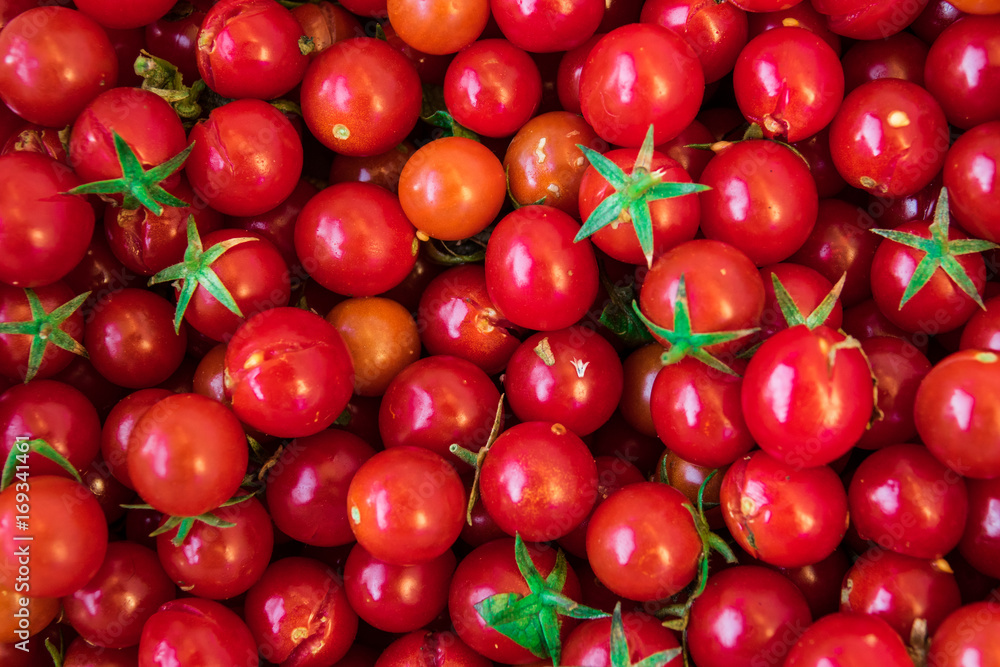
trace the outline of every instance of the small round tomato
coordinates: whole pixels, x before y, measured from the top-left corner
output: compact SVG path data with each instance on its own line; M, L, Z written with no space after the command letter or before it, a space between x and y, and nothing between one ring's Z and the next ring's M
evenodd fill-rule
M45 379L65 369L73 359L74 353L52 343L51 337L55 332L51 322L42 325L39 333L0 334L0 374L12 380ZM30 323L36 320L26 290L0 283L0 323ZM48 285L34 288L34 293L46 314L50 314L76 296L73 290L61 280ZM57 324L57 328L78 344L82 344L84 320L82 311L78 309ZM36 366L32 368L31 349L43 344L43 353Z
M832 664L844 667L858 665L878 665L882 667L910 667L913 663L902 640L886 621L866 614L839 612L823 617L808 627L788 653L783 667L825 667ZM831 662L830 656L836 656L837 663Z
M712 0L652 0L642 4L640 21L646 23L656 23L680 33L697 53L707 84L717 81L732 71L740 52L747 43L748 33L748 22L747 13L732 3L726 2L719 3Z
M1000 209L997 205L1000 195L1000 171L996 166L1000 161L1000 120L977 126L961 135L953 144L947 153L943 176L943 185L948 188L951 212L958 223L974 237L994 241L1000 241Z
M941 105L949 122L962 129L969 129L986 122L1000 120L1000 103L992 92L1000 82L1000 66L995 55L1000 46L1000 16L970 16L946 28L934 41L928 53L924 72L927 89Z
M252 666L257 660L257 647L247 625L237 614L218 602L195 597L188 597L165 603L148 619L143 628L139 646L139 664L144 667L155 665L161 661L160 656L169 656L179 664L192 665L200 664L215 665Z
M142 3L122 2L108 2L104 0L81 0L75 3L78 9L106 27L116 29L138 28L157 20L167 14L176 3L169 0L150 0Z
M928 664L937 667L962 667L966 664L974 664L986 665L992 657L1000 654L1000 618L995 601L991 599L966 605L952 612L944 621L932 637L930 649L927 654Z
M400 38L411 47L428 54L439 55L454 53L475 41L483 31L490 17L490 0L469 0L459 3L446 3L435 0L389 0L386 4L389 21Z
M618 663L612 656L612 619L606 617L583 622L572 631L563 644L562 663L568 665L579 665L587 667L610 667ZM675 634L663 626L658 619L637 611L622 613L622 623L630 664L638 664L642 660L660 652L679 648L680 644ZM681 667L684 659L679 655L667 662L657 659L656 664L666 667Z
M605 12L605 3L600 0L542 0L526 3L515 0L491 0L490 5L493 17L504 36L514 44L527 51L539 53L566 51L579 45L594 34L601 22Z

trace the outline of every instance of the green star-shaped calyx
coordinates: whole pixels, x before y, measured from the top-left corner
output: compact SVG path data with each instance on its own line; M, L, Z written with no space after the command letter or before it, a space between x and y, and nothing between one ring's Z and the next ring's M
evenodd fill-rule
M476 609L487 625L530 651L539 658L551 657L553 665L559 666L561 655L561 616L583 619L605 618L609 615L605 612L585 606L565 596L561 592L567 576L568 564L561 549L557 554L555 565L547 577L543 578L531 559L526 546L518 534L515 538L515 556L517 565L529 588L531 594L524 596L514 593L500 593L487 598L474 605Z
M218 528L228 528L235 527L235 523L224 520L212 512L207 512L201 515L188 517L168 516L165 522L149 534L150 537L155 537L175 529L178 530L170 542L175 546L181 546L196 523L200 522ZM235 496L218 507L221 508L230 507L245 501L256 494L250 493ZM122 504L121 507L125 509L135 509L156 510L149 504Z
M27 370L23 381L28 382L34 378L38 371L49 343L55 346L86 358L88 354L82 344L60 328L71 315L78 310L90 295L89 291L79 295L50 312L46 312L38 296L31 288L24 290L29 306L32 319L28 321L0 323L0 334L15 335L32 335Z
M932 237L928 239L911 233L884 229L872 229L871 231L883 237L901 244L923 251L925 254L916 267L899 304L900 309L930 280L936 269L940 267L955 283L964 292L985 310L984 304L969 275L956 258L962 255L976 253L999 247L996 243L975 239L963 239L949 240L950 217L947 188L942 188L934 212L934 219L929 228Z
M613 612L610 637L610 659L612 667L662 667L682 654L684 650L679 647L658 652L650 655L635 663L631 663L630 654L621 613L621 602L617 602Z
M180 292L176 306L174 322L175 331L179 331L181 322L195 290L199 285L203 287L218 301L237 316L243 317L243 314L229 291L212 268L212 264L229 249L237 245L258 239L251 237L239 237L216 243L205 251L193 216L189 216L187 224L187 238L188 242L183 261L162 270L149 280L149 285L166 282L180 281Z
M76 481L82 485L82 478L74 466L57 450L44 439L38 438L29 440L18 440L13 443L5 461L0 479L0 491L5 490L14 481L15 477L21 482L29 482L28 459L29 455L34 452L54 462L69 474Z
M122 208L135 209L143 206L156 215L162 215L163 206L185 207L189 204L166 191L160 183L181 168L194 146L193 142L179 153L165 162L148 170L143 170L141 163L132 148L117 132L113 132L114 145L123 176L120 178L94 182L82 185L72 189L66 194L95 194L102 195L123 194Z
M830 315L841 293L846 280L845 272L824 298L807 317L801 311L778 277L776 273L772 273L771 278L779 308L788 326L805 325L808 329L812 330L825 322Z
M664 171L651 169L654 148L653 143L653 126L651 125L637 155L632 171L628 175L612 161L600 153L583 145L577 145L595 169L616 190L593 210L573 240L579 241L590 236L606 226L618 222L631 222L648 265L652 266L653 254L653 227L649 206L649 202L710 190L708 186L695 183L663 182Z
M662 356L663 365L675 363L686 357L692 357L715 369L733 376L738 374L704 348L733 341L756 332L760 328L751 328L731 331L698 333L692 331L690 314L684 273L679 280L674 308L674 329L670 330L651 322L641 311L637 303L633 301L633 310L651 332L667 342L670 346Z

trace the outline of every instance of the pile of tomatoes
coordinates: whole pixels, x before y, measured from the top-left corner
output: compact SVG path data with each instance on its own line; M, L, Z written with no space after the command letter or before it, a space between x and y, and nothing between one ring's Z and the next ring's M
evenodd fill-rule
M1000 2L992 0L286 0L0 0L0 665L298 667L569 665L592 667L974 667L1000 666Z

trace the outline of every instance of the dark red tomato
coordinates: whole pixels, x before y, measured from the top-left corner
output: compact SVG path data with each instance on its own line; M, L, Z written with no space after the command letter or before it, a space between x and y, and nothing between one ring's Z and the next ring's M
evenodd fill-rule
M792 148L798 151L809 165L813 179L816 183L818 195L822 199L838 195L845 188L846 183L837 171L832 158L829 145L829 125L817 134L807 139L791 144Z
M569 50L561 57L557 70L557 96L564 111L574 114L581 114L580 95L580 79L583 67L594 45L605 35L601 32L592 36L577 47Z
M848 184L874 194L900 197L915 193L927 184L942 169L949 144L949 134L945 114L932 95L915 83L896 79L879 79L861 85L846 96L830 126L830 148L837 169Z
M436 558L449 549L459 536L465 517L466 494L460 478L454 468L441 456L421 447L401 446L381 451L363 463L352 478L347 495L347 504L351 527L358 541L374 557L394 565L412 565Z
M187 179L182 175L176 184L166 188L169 193L193 205L180 207L164 206L161 214L157 215L145 208L129 209L110 206L105 208L103 236L115 257L127 269L143 276L150 276L182 260L187 243L186 232L188 218L193 216L200 236L203 237L223 227L223 216L198 198Z
M363 620L379 630L395 633L411 632L428 625L446 608L450 581L456 566L456 557L450 550L433 559L414 565L406 566L392 565L375 558L359 544L355 544L344 566L344 589L351 606Z
M747 12L749 35L751 39L766 31L779 27L799 27L812 31L823 39L834 51L839 57L841 53L841 37L827 28L825 16L816 11L811 2L800 2L782 10L759 12Z
M296 186L291 195L275 208L253 216L228 217L226 226L259 234L276 247L291 273L291 277L297 279L303 278L301 265L294 247L294 227L298 215L307 202L320 191L304 177Z
M876 403L882 416L874 421L858 441L857 446L866 449L876 449L886 445L909 441L916 435L913 408L917 389L922 379L931 370L931 364L924 354L906 340L890 336L878 336L862 341L862 349L867 357L875 378L877 394Z
M584 667L610 667L615 663L611 656L611 638L612 618L602 618L583 622L572 631L563 644L561 660L563 664ZM643 659L656 653L679 648L680 644L675 634L663 626L659 620L651 616L637 611L622 613L622 620L629 664L637 664ZM666 667L681 667L684 659L679 655L668 662L656 662Z
M687 508L690 503L683 493L667 485L648 482L628 486L613 494L598 506L591 518L587 536L587 555L594 572L603 584L616 594L638 601L658 600L671 596L694 580L702 552L702 544L691 514Z
M721 500L725 522L737 542L747 553L767 563L781 567L798 567L818 562L834 551L846 532L848 521L847 494L837 474L827 466L806 467L790 466L760 450L737 460L725 474L721 491Z
M814 466L830 463L849 451L865 431L874 408L874 387L869 366L862 353L842 334L822 324L810 331L804 324L777 333L763 343L749 362L743 381L741 401L748 428L756 441L766 452L792 466Z
M647 24L631 24L614 30L603 37L591 51L581 73L580 86L580 101L583 115L599 135L608 142L628 147L640 147L650 125L654 125L654 144L659 145L675 137L695 118L703 98L704 75L694 50L676 33L659 25Z
M105 27L117 29L138 28L163 17L175 5L169 0L151 0L142 3L122 2L108 2L104 0L81 0L75 3L77 8Z
M805 566L793 568L772 567L791 580L806 597L814 619L822 617L839 609L841 589L841 581L852 564L845 549L840 547L819 562ZM788 641L789 646L794 642Z
M423 291L418 308L417 321L421 342L430 355L450 355L468 360L490 375L501 372L520 343L511 327L490 299L486 287L484 267L477 264L466 264L448 270L435 278Z
M820 36L802 27L780 27L765 32L751 40L741 52L733 70L736 99L741 111L749 121L759 124L767 137L783 137L792 142L808 138L828 125L838 110L844 94L844 73L836 53Z
M866 82L882 78L894 78L908 80L920 85L924 84L924 65L928 51L928 46L924 41L907 32L902 32L885 39L859 42L854 45L843 55L843 66L845 81L845 87L848 92Z
M148 23L144 29L145 42L147 51L173 64L182 73L184 84L189 85L200 77L197 65L197 41L200 28L206 12L193 6L188 14L171 12L159 19Z
M996 353L973 350L964 350L948 356L933 367L918 387L914 410L916 426L921 439L935 457L957 473L972 478L991 478L1000 475L1000 458L996 449L988 445L1000 438L1000 386L996 381L1000 358Z
M884 39L901 31L921 13L927 0L920 0L916 2L908 2L904 0L893 0L889 2L869 3L856 0L818 0L812 3L816 9L825 14L828 27L837 34L859 40L873 40Z
M914 623L918 618L927 622L927 633L933 634L944 619L961 605L959 586L948 564L942 560L930 561L872 548L861 556L844 577L841 611L867 614L887 621L904 641L909 641Z
M271 99L284 95L302 81L309 59L300 49L299 39L304 31L291 12L274 0L220 0L206 13L198 37L196 58L199 72L209 88L224 97L240 99L244 98Z
M325 0L320 2L300 5L293 8L291 12L300 25L305 36L312 40L313 50L308 54L311 59L333 44L348 38L364 36L365 32L356 16L342 6Z
M104 667L132 667L138 663L138 645L122 649L108 649L92 645L81 637L77 637L67 647L63 667L90 667L98 663Z
M348 486L356 470L376 452L371 446L356 435L335 429L329 429L307 437L295 439L286 445L277 462L268 472L266 495L268 508L276 527L291 538L306 544L324 547L348 544L354 540L347 515L346 500Z
M228 344L225 358L226 392L232 399L233 410L242 421L265 433L287 438L311 435L329 427L345 408L352 394L354 370L349 351L335 328L316 314L293 307L280 307L258 313L239 328Z
M967 481L969 508L968 516L958 550L973 568L990 577L1000 577L1000 536L993 527L1000 519L1000 480L994 478L985 480L971 479Z
M299 214L295 227L295 248L304 268L321 285L336 293L356 297L379 294L399 284L410 272L416 261L418 246L415 229L406 216L396 196L381 187L367 183L340 183L324 189L307 203Z
M586 537L590 519L594 509L616 491L629 485L646 481L646 479L637 467L625 459L612 456L596 456L594 459L597 470L597 479L596 500L590 515L568 533L559 539L560 547L581 558L586 558Z
M943 175L943 182L949 193L950 210L957 222L974 237L994 241L1000 240L1000 207L996 206L1000 192L1000 171L995 167L1000 161L1000 120L980 125L962 134L947 152Z
M504 39L487 39L478 41L461 50L450 63L444 81L444 97L447 108L457 122L478 134L493 137L505 137L513 134L534 115L542 96L542 83L538 68L526 52Z
M580 225L566 213L546 205L524 206L508 214L495 227L486 249L486 283L489 296L505 317L515 325L534 330L550 331L573 325L587 312L597 295L599 280L595 253L589 241L573 242Z
M207 119L196 124L188 136L195 146L185 164L185 172L198 195L211 206L224 214L240 216L254 215L271 210L290 195L300 179L303 161L302 143L294 127L283 113L265 102L253 99L240 99L213 110Z
M697 332L713 332L738 330L755 327L759 324L765 300L763 282L753 262L740 250L724 242L705 239L695 239L675 247L660 257L646 276L640 294L639 304L644 315L655 324L670 329L674 327L677 292L681 276L684 276L692 331ZM709 352L718 353L736 351L746 342L742 338L710 348Z
M420 239L462 240L478 234L494 221L506 199L504 168L495 154L482 144L464 136L441 137L422 146L402 168L398 181L399 202L406 217L417 228Z
M109 543L104 560L96 575L84 586L62 600L67 622L89 643L106 648L124 648L137 645L145 622L162 604L175 598L176 590L174 584L164 571L154 551L131 542L121 541Z
M25 287L44 286L59 280L84 258L94 227L95 212L84 197L60 194L80 185L80 180L69 168L49 157L38 153L19 152L0 157L0 208L3 212L3 224L0 228L0 281L14 286Z
M509 638L488 627L474 605L496 594L516 594L522 596L530 594L527 583L518 569L515 557L515 539L501 538L487 543L475 549L460 561L450 584L448 608L451 621L460 639L475 651L489 660L514 665L533 663L539 658ZM548 576L556 564L557 551L544 545L526 544L527 550L532 562L543 578ZM577 601L580 597L580 582L573 568L567 568L565 583L560 593ZM576 623L573 619L562 617L561 637L565 638Z
M216 509L211 513L234 526L220 528L198 521L180 546L171 541L176 538L176 531L172 530L157 536L157 554L167 576L187 593L198 597L221 600L231 598L244 592L260 579L270 560L274 541L274 533L268 511L260 501L252 497L234 505Z
M234 495L242 482L248 460L248 448L243 428L230 410L213 400L198 394L174 394L161 400L148 409L136 422L129 439L127 458L129 474L136 490L145 501L162 513L183 517L197 516L213 510ZM213 442L212 447L202 447L203 442Z
M136 391L126 396L113 407L105 419L102 429L100 446L102 459L111 474L129 489L134 489L134 485L128 473L127 458L128 442L136 423L149 408L172 393L167 389L152 388Z
M883 239L878 247L872 261L871 270L872 293L876 303L887 319L908 332L922 331L931 335L954 330L964 325L978 308L977 303L940 267L935 269L928 282L915 293L906 303L901 305L902 299L914 275L915 269L926 253L922 250L905 245L889 239ZM981 298L984 293L986 278L985 261L980 253L972 253L953 257L967 275ZM901 224L896 230L931 239L930 221ZM948 239L968 239L967 235L952 227L948 234Z
M765 340L778 331L788 329L788 324L782 312L775 293L774 279L776 275L802 315L807 316L816 309L833 288L833 283L817 271L807 266L791 263L780 263L762 267L760 271L765 289L765 305L761 318L761 331L756 335ZM838 297L829 315L823 324L831 329L839 330L842 325L843 309Z
M230 294L243 315L236 315L207 291L202 283L196 287L183 317L195 330L216 341L226 341L250 317L269 308L288 306L290 294L290 279L288 267L276 247L257 233L226 229L210 233L201 240L206 251L216 244L239 238L249 238L254 240L241 243L228 249L213 263L210 269ZM182 285L175 286L175 294L180 295Z
M66 368L73 359L74 353L52 343L49 337L52 331L51 324L46 324L39 333L45 350L36 369L30 369L30 351L36 336L29 334L0 334L0 374L14 380L26 380L28 372L33 370L33 379L46 379ZM22 323L35 321L26 291L0 283L0 323ZM46 314L51 313L77 295L66 283L59 281L33 290ZM78 309L58 325L58 329L80 344L82 343L84 318L82 311Z
M701 182L713 189L700 194L702 207L701 230L707 238L731 244L743 252L758 266L783 261L797 251L809 236L817 219L818 199L815 182L810 174L808 165L792 151L776 142L763 140L749 140L731 144L715 155L702 173Z
M903 642L888 623L878 618L863 614L851 613L835 613L820 619L807 628L789 652L784 663L784 667L858 667L876 665L883 667L910 667L913 663Z
M471 648L451 632L436 632L419 630L400 637L387 646L372 665L348 665L343 661L337 666L348 667L398 667L405 665L417 664L427 656L434 655L444 665L451 667L490 667L493 663Z
M653 259L684 242L692 240L697 234L701 209L699 197L690 194L682 196L656 200L649 203L650 216L652 220L653 248ZM623 210L618 219L597 231L591 238L594 244L614 259L631 264L644 265L647 261L628 213ZM591 165L584 171L580 181L578 201L580 217L585 221L604 200L615 194L616 188L611 184ZM662 182L692 183L691 176L674 160L654 150L649 171L662 173ZM618 149L606 152L605 157L621 168L627 174L631 172L638 156L638 149Z
M527 51L539 53L566 51L579 45L593 35L600 24L605 12L604 2L597 0L571 0L567 2L556 0L543 0L531 3L525 3L514 0L491 0L490 5L493 17L504 36L513 44Z
M162 664L163 656L168 656L178 664L191 665L232 665L236 667L252 667L258 661L256 645L247 625L237 614L218 602L194 597L190 597L166 602L149 618L143 628L139 646L139 667L152 667Z
M710 577L704 592L693 601L687 628L687 639L692 658L699 667L730 667L737 664L753 664L753 660L779 658L787 648L812 623L812 616L805 597L789 579L773 570L761 566L743 565L722 570Z
M930 0L923 10L909 26L912 31L927 44L932 44L944 29L966 14L947 0Z
M452 58L451 54L429 54L414 48L400 37L390 23L383 23L382 27L385 34L385 41L391 46L402 54L413 64L423 84L439 86L443 84L447 68Z
M852 477L848 494L852 522L860 537L876 543L881 548L917 558L930 559L940 558L955 548L961 538L968 509L968 496L964 479L935 459L925 447L918 445L900 444L881 449L864 460Z
M118 60L110 40L99 24L83 13L62 7L46 7L31 8L10 20L0 37L0 100L26 121L49 127L63 127L73 121L86 104L101 92L115 86L118 75ZM0 182L10 182L5 178L0 178Z
M69 141L69 162L82 180L89 182L121 178L122 172L111 133L116 132L128 143L143 169L147 170L168 160L185 148L187 144L184 128L178 116L167 102L152 92L136 88L119 87L103 92L92 100L80 113L73 124Z
M1000 16L969 16L949 26L934 41L927 56L925 75L927 89L940 104L949 122L962 129L969 129L986 122L1000 120L1000 103L993 92L1000 83L1000 67L996 55L1000 49Z
M76 356L68 367L52 378L52 379L67 383L85 394L98 410L98 414L103 418L110 410L116 402L126 395L128 391L120 386L109 381L98 372L89 360L81 356Z
M580 524L593 508L597 491L597 470L593 457L582 440L561 424L547 421L532 421L518 424L503 432L490 449L481 470L480 491L485 508L500 528L510 535L520 534L527 541L550 541L563 536Z
M55 380L37 380L26 384L17 384L0 394L0 455L5 463L9 453L19 439L42 439L68 460L71 465L79 471L84 471L96 457L100 448L100 423L96 409L83 393L69 385ZM32 475L52 475L67 476L67 472L54 462L33 452L27 459Z
M174 306L165 299L151 292L135 288L126 288L109 294L96 304L91 318L85 325L84 342L92 363L99 373L112 382L123 387L140 388L155 386L168 378L176 371L184 357L187 339L186 328L175 333L173 325Z
M693 147L697 144L711 144L716 140L706 126L697 120L694 121L673 139L656 147L657 151L664 154L678 162L693 180L699 181L702 173L714 154L710 151Z
M142 26L120 29L104 27L104 29L109 38L116 53L118 61L118 70L119 74L117 84L119 86L137 87L142 85L144 79L134 71L134 62L146 48L144 32Z
M855 305L871 296L871 261L881 240L869 231L876 223L863 209L838 199L824 199L819 201L816 223L805 241L788 260L815 269L833 284L846 274L844 286L839 299L846 308Z
M737 0L732 3L738 7L752 13L773 12L783 10L798 4L798 0Z
M377 155L396 147L414 127L420 112L421 92L419 76L411 63L401 54L383 41L368 37L357 37L334 44L311 62L303 80L300 94L304 119L309 129L320 142L338 153L355 156Z
M995 601L991 600L969 604L956 610L949 615L934 634L927 654L928 664L937 667L964 667L963 663L975 665L987 665L1000 651L1000 615L997 611Z
M747 43L748 25L746 12L729 3L717 3L711 0L655 0L643 4L640 19L644 23L655 23L673 30L684 37L697 54L707 83L715 82L732 71L740 51Z
M1000 352L1000 295L984 301L984 309L975 313L963 327L960 342L960 349L975 349L989 351Z
M17 591L23 595L40 598L62 597L80 589L99 571L107 549L108 530L104 515L97 501L87 488L65 477L32 474L26 480L17 477L0 495L0 586ZM17 539L29 534L33 539L30 543ZM26 529L24 516L29 514ZM29 571L25 582L24 569ZM23 562L27 553L28 565Z
M591 433L606 422L617 406L621 396L623 384L622 366L613 346L589 327L575 326L565 329L533 335L524 341L509 360L503 382L506 396L515 415L520 421L542 420L557 421L581 437Z
M668 449L694 464L716 468L729 464L748 452L755 445L745 422L740 405L742 378L720 372L694 359L684 359L677 363L664 366L657 374L650 396L650 408L657 435ZM746 368L744 363L734 364L738 372Z
M274 561L246 595L245 618L261 655L271 662L289 667L317 667L334 664L344 656L354 641L358 626L358 618L348 602L340 578L326 565L312 558L292 557Z
M397 194L400 175L403 167L417 149L410 141L406 141L385 152L374 156L350 156L339 154L333 156L329 177L329 184L349 182L362 182L375 184Z
M437 55L451 54L474 42L484 30L490 17L490 0L469 0L458 5L441 3L433 0L391 0L386 3L389 21L400 38L413 48L428 54Z

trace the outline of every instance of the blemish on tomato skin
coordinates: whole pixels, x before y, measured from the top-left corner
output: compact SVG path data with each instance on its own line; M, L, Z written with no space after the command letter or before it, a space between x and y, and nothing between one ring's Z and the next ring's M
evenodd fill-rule
M567 431L566 427L560 423L554 423L550 428L552 433L559 436L564 435Z

